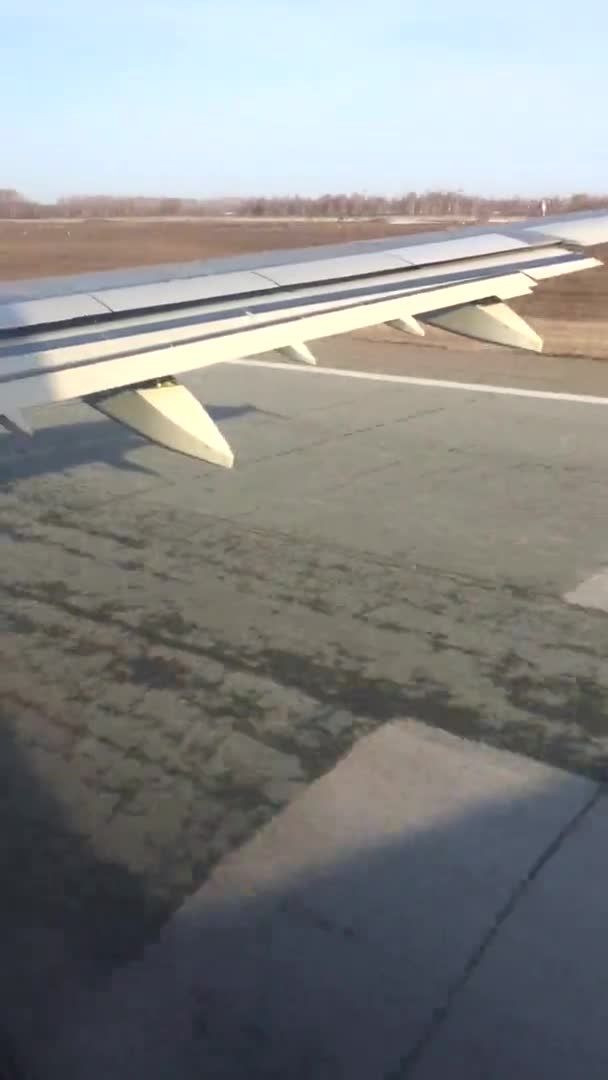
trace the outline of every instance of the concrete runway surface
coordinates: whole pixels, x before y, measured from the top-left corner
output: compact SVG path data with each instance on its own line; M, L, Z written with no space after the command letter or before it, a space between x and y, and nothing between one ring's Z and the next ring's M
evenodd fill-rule
M602 780L608 763L608 662L606 497L608 493L608 405L229 365L188 378L238 454L234 471L225 472L161 451L78 404L38 412L34 442L0 440L2 570L2 816L0 942L4 963L0 1007L20 1044L43 1043L72 989L97 987L116 966L134 959L222 856L235 849L345 755L356 742L388 721L408 716L448 732L518 752ZM432 352L408 348L407 371L417 376L432 369ZM580 364L582 392L599 394L604 374ZM480 381L492 355L472 352L467 381Z

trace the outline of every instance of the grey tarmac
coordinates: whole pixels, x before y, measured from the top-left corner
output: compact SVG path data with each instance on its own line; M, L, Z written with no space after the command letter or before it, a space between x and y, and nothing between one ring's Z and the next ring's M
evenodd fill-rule
M2 890L0 930L6 964L1 1006L21 1040L42 1036L54 1020L48 994L61 1010L69 987L98 986L116 966L134 959L224 855L238 847L378 726L405 717L602 780L608 763L608 624L605 611L565 600L607 565L608 442L605 407L278 372L244 365L211 369L189 380L236 450L236 469L227 473L159 450L77 404L38 413L33 443L7 436L0 441L2 638ZM414 376L429 370L432 353L408 346L401 370ZM581 365L582 392L599 393L600 368ZM500 354L473 350L468 378L488 367ZM375 343L376 368L394 347Z

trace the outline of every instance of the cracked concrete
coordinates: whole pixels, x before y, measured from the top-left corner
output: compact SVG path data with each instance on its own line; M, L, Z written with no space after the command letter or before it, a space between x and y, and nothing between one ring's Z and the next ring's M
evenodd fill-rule
M444 1004L435 1009L428 1026L419 1039L402 1059L396 1071L392 1071L385 1080L403 1080L419 1075L415 1068L421 1064L429 1077L440 1073L428 1073L428 1059L424 1056L430 1047L435 1045L444 1025L448 1024L461 994L465 994L469 985L506 924L549 863L562 849L567 840L574 836L576 830L599 803L605 793L601 784L589 788L586 800L573 816L569 819L541 852L525 877L515 883L511 894L472 952L466 964L453 985L449 987ZM529 1061L525 1065L528 1074L532 1075ZM525 968L524 957L521 966Z

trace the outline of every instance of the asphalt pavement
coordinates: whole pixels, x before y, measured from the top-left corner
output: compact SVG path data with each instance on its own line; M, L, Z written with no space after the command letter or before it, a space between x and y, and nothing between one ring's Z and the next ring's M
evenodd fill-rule
M403 717L602 782L607 766L608 625L603 605L588 604L589 580L602 580L606 564L607 406L230 365L188 379L236 449L236 468L228 473L161 451L78 404L39 411L32 443L8 436L0 442L2 570L2 818L0 938L4 961L0 1006L21 1046L42 1048L81 992L103 987L111 972L140 957L181 903L207 880L210 870L334 767L361 738ZM429 371L430 352L408 348L409 372ZM469 379L490 362L482 351L470 355Z

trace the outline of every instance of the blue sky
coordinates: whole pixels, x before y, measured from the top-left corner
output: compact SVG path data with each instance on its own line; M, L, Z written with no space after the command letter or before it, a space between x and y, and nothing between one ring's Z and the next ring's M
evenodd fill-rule
M393 194L436 187L461 188L483 194L547 194L577 191L608 192L608 16L600 2L512 0L503 8L479 0L410 2L403 0L179 0L109 0L94 7L73 0L0 2L0 92L2 103L0 182L41 200L76 192L171 194L196 197L221 194L300 193L353 190Z

